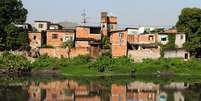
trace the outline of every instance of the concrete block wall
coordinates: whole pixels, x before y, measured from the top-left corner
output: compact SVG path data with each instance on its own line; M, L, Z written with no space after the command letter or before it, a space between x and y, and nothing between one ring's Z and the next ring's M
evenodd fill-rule
M160 49L144 49L142 50L128 50L128 56L133 59L134 59L135 62L142 62L144 58L145 59L158 59L162 56L160 54Z

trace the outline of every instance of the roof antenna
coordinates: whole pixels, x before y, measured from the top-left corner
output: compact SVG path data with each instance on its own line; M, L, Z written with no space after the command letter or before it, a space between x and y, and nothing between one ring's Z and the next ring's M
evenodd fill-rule
M81 14L83 22L82 20L82 23L84 25L86 25L87 21L87 17L86 10L84 9L82 14Z

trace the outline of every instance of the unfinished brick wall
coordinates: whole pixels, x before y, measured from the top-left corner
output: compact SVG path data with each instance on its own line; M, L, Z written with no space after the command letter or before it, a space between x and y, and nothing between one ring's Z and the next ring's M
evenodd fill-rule
M29 40L29 44L31 48L36 48L41 47L42 43L42 37L40 32L29 32L28 35Z
M88 41L76 41L75 43L75 47L90 47L90 45Z
M90 27L81 26L77 26L79 27L76 27L76 38L81 38L88 39L101 40L101 34L99 33L90 33Z
M172 29L168 29L164 31L164 33L168 33L173 34L178 33L177 29L173 28Z
M75 57L81 55L90 55L92 57L97 57L100 53L100 49L96 48L92 48L94 47L90 48L73 48L69 50L68 48L40 48L39 51L41 55L46 54L51 57L59 57L57 58L63 57L67 58L68 57ZM69 55L71 56L68 56Z
M141 35L128 35L128 42L130 43L143 44L149 44L158 42L158 35L156 34L143 34Z
M76 99L76 101L101 101L101 100L100 96L77 96Z
M115 57L127 56L127 31L116 31L118 32L113 32L110 38L110 42L112 43L112 56Z

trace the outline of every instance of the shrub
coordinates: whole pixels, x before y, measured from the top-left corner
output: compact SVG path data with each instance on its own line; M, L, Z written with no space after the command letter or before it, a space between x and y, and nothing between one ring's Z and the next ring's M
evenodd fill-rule
M116 71L120 73L124 71L121 70L125 70L127 73L129 69L130 71L132 67L134 67L133 59L132 61L130 58L126 57L112 58L110 54L101 54L103 55L99 57L92 63L91 63L90 67L91 67L95 68L98 72L107 72Z
M43 69L47 69L50 68L48 69L58 68L59 65L57 65L59 61L57 58L53 58L46 55L43 55L39 57L32 63L32 67L36 68L37 69L38 68Z
M108 36L104 36L102 39L102 41L101 41L103 49L110 49L110 44L109 37Z
M19 55L15 55L11 53L7 52L5 52L1 54L0 59L1 67L11 69L26 69L31 68L31 64L29 60L28 62L28 60L25 56Z
M64 42L62 45L62 48L67 48L68 47L70 49L74 47L74 45L73 41L66 41L68 42Z

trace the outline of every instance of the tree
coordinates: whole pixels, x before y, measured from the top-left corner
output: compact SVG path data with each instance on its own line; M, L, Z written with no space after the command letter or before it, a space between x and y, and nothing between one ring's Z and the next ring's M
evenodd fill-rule
M70 54L71 50L74 46L74 45L73 41L69 40L69 41L64 42L62 47L64 48L68 48L68 58L70 58Z
M179 17L179 19L176 25L178 31L180 32L184 32L186 34L187 38L187 40L185 44L184 43L184 47L190 51L191 55L195 56L196 57L201 57L201 9L199 8L184 8L181 13Z
M108 36L104 36L102 39L102 41L101 41L103 49L109 49L110 48L110 44L109 37Z
M19 46L27 45L28 43L28 39L26 35L25 36L26 32L24 29L16 27L15 25L18 24L24 24L24 23L26 20L26 16L28 12L23 6L22 1L20 0L0 0L0 34L0 46L1 50L7 50L19 48Z

